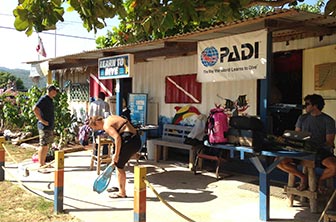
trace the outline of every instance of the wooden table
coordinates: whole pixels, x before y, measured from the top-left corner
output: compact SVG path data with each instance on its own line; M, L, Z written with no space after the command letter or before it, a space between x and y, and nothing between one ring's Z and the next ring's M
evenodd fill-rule
M230 150L230 156L233 157L235 152L240 152L240 159L243 160L245 159L245 153L252 154L248 157L259 173L259 219L262 221L270 221L270 186L269 175L276 167L279 162L285 158L292 158L304 160L315 160L315 155L311 153L299 152L295 151L279 150L270 151L262 150L258 152L255 152L252 147L236 146L232 144L211 144L206 140L203 145L213 148L221 149ZM269 164L262 163L261 158L262 156L273 157L278 157L275 161Z

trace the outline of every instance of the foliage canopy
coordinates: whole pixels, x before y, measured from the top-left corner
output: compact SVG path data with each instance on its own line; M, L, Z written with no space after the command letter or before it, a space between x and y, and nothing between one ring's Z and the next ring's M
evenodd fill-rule
M37 120L32 109L42 95L46 92L46 88L40 89L35 85L28 90L28 92L20 92L15 96L10 97L5 93L0 95L0 119L4 119L4 125L6 129L11 129L15 130L19 129L25 132L30 132L34 135L38 134L37 127ZM77 121L74 116L70 113L67 94L64 92L60 92L53 100L55 107L55 135L59 138L58 143L62 146L71 140L73 136L70 130L72 124ZM58 86L58 82L53 82L54 85Z
M83 26L89 31L104 28L106 25L106 19L117 17L120 21L119 27L114 27L105 37L99 37L96 41L98 49L99 48L155 39L196 30L197 29L220 23L253 16L280 8L287 7L297 7L300 2L305 0L195 0L100 0L18 0L19 4L14 10L15 21L14 25L17 30L24 31L29 36L33 31L40 32L46 30L55 29L57 21L65 21L63 17L65 10L69 12L76 11L79 15L83 22ZM336 16L336 0L327 0L324 13L332 16ZM307 10L315 12L320 12L320 8L324 5L324 0L317 0L316 6L310 6L306 4L300 5L301 9Z
M0 88L5 89L9 88L8 87L8 83L15 83L16 87L18 90L22 90L24 89L24 85L23 81L19 78L16 78L15 76L8 72L1 72L0 70Z

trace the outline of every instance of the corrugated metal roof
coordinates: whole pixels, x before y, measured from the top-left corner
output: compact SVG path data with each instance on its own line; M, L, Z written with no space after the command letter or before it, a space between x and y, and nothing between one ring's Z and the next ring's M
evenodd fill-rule
M266 29L272 33L273 42L278 42L317 36L329 35L336 32L336 18L292 9L290 10L282 10L266 14L256 17L230 22L191 32L168 37L161 39L136 43L120 46L81 52L76 54L67 55L49 59L49 69L52 70L83 66L97 65L98 58L129 53L134 54L135 62L145 62L147 58L163 56L170 57L174 57L193 54L197 53L197 42L212 39L238 34L264 29Z

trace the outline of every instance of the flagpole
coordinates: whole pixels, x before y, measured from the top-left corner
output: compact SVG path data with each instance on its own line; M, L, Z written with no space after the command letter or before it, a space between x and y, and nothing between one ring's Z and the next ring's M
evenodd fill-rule
M54 42L54 56L55 58L57 54L56 53L56 44L57 46L56 41L57 33L56 35L57 26L55 29L54 40L55 44Z
M57 40L56 42L57 38L57 32L56 34L57 29L57 26L55 27L54 38L54 57L56 58L57 53L56 52L57 44ZM55 70L53 70L52 73L52 79L55 79Z
M40 41L39 38L40 40L40 38L38 33L37 32L38 45ZM40 53L36 53L38 54L38 62L40 59Z

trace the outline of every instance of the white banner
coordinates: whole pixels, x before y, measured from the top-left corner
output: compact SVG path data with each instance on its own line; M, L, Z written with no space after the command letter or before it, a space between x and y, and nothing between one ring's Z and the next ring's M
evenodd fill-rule
M48 61L44 61L46 62L37 63L33 63L31 64L31 68L30 72L29 77L32 77L30 78L41 76L39 77L46 76L48 75L49 65Z
M266 78L267 40L267 30L261 30L259 31L251 32L237 35L199 42L198 45L198 66L197 81L202 82L231 81L235 80L258 79L262 79Z

